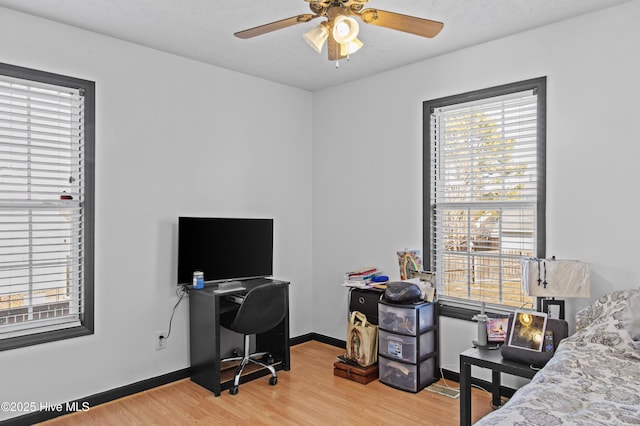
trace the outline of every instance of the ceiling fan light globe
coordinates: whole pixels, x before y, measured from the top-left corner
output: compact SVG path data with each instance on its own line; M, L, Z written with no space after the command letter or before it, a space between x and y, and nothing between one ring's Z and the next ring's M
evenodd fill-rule
M328 28L322 23L315 27L311 30L303 34L303 37L307 42L316 52L320 53L324 44L328 37L329 33Z
M356 38L349 43L348 44L348 48L349 54L352 54L359 50L363 45L363 43L357 38Z
M363 45L363 44L359 39L355 38L355 39L348 43L340 44L340 51L342 56L347 56L352 54L359 50Z
M346 44L354 40L357 36L359 32L359 27L357 21L353 18L342 15L335 18L332 33L333 37L338 43L342 44Z

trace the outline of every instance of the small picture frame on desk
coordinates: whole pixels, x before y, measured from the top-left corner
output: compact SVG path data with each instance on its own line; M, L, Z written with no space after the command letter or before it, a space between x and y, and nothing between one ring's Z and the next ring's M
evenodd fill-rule
M565 304L564 300L548 299L543 298L541 301L541 311L547 313L549 319L565 319Z

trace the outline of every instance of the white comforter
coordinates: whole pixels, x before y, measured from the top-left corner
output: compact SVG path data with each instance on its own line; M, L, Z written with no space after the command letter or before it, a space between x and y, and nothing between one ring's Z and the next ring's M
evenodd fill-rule
M621 320L625 312L627 298L639 290L624 290L608 294L576 315L577 332L561 342L554 356L544 368L538 372L531 382L523 387L501 408L481 419L476 425L480 426L507 425L621 425L640 424L640 342L632 340Z

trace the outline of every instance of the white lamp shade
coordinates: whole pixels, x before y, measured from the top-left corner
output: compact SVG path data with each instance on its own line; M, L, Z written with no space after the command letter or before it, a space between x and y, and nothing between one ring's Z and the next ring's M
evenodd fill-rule
M577 297L586 298L590 297L590 269L588 264L573 260L561 260L539 259L521 259L521 270L522 286L525 293L530 296L543 297L559 297L563 298L572 297Z
M307 42L316 52L320 53L322 49L324 42L328 39L329 31L327 27L324 23L322 23L302 35Z
M342 15L336 17L334 21L333 32L333 38L340 44L347 44L352 41L357 37L359 31L359 27L357 21L353 18Z

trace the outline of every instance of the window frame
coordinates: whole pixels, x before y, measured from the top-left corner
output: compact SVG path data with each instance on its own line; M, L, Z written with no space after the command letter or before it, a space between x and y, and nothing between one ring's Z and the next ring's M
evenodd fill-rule
M433 213L431 206L431 159L431 113L437 108L497 97L513 93L531 90L536 91L537 99L537 144L536 148L537 160L537 183L536 256L544 259L546 248L546 121L546 76L478 90L431 100L423 102L423 250L425 262L425 267L433 268L432 237L432 228L431 224ZM440 315L469 320L478 313L481 304L479 300L452 298L440 296ZM493 312L500 313L512 312L514 308L505 305L491 304L487 309Z
M4 63L0 63L0 75L26 80L82 90L85 98L84 113L84 171L83 218L84 234L83 247L84 255L82 260L83 276L84 311L80 316L80 326L47 331L35 329L30 333L0 340L0 351L7 350L87 335L94 334L94 271L95 209L95 82L19 66Z

